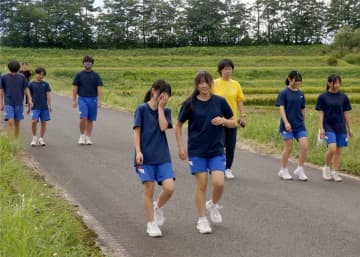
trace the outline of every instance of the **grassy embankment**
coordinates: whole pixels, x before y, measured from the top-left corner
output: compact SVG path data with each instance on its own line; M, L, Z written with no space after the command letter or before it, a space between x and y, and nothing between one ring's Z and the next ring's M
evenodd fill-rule
M277 94L284 86L284 81L290 69L296 69L302 72L303 76L302 90L304 91L307 102L306 121L309 134L310 145L308 158L309 162L321 165L325 147L316 148L315 141L318 125L317 113L313 110L316 97L324 90L327 76L334 72L339 73L343 79L342 89L349 95L353 104L352 118L354 127L355 137L344 151L344 158L340 169L350 173L360 175L360 162L358 158L360 151L357 146L360 142L360 138L357 131L360 131L360 78L359 67L338 58L336 66L328 66L328 59L331 54L330 48L326 46L263 46L257 47L201 48L157 49L111 50L70 50L48 49L17 49L3 48L1 63L3 70L6 61L15 58L21 61L28 61L34 69L38 65L45 66L48 72L47 78L54 90L67 95L71 95L71 84L74 74L81 69L81 60L83 55L90 54L95 57L95 70L100 73L104 81L104 99L107 105L131 111L141 102L146 91L156 79L167 79L173 87L173 96L169 103L175 119L181 103L192 91L192 80L197 70L209 70L215 78L219 76L216 71L217 62L222 58L232 58L235 64L234 79L240 81L247 99L246 106L248 117L247 128L239 131L240 137L240 142L245 139L255 143L266 144L269 152L281 153L282 141L277 133L279 119L278 110L274 105ZM297 152L296 148L293 154L296 158Z
M96 236L92 231L87 229L81 220L81 218L74 214L76 210L75 206L70 206L60 195L58 191L44 182L42 178L35 174L19 162L18 155L21 146L19 141L10 141L6 136L0 136L0 256L7 257L63 256L84 257L91 257L103 256L99 248L94 244Z

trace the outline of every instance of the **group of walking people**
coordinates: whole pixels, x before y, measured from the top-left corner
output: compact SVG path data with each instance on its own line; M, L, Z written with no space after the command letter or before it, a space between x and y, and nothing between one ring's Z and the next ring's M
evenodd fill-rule
M166 107L171 95L171 86L166 80L156 80L145 94L144 102L137 107L134 114L133 135L135 151L134 167L143 185L143 203L148 222L145 230L150 237L162 237L161 227L165 221L163 208L174 192L175 173L173 168L165 130L175 128L179 159L187 161L190 173L194 176L196 183L194 198L198 216L196 227L201 234L212 233L212 228L206 215L208 211L212 223L222 223L219 203L224 190L224 180L235 178L232 168L236 145L237 127L246 127L246 115L243 103L245 99L240 83L231 78L235 67L231 59L223 59L218 64L219 79L214 80L208 71L199 71L194 78L194 88L192 93L182 104L175 126L172 121L170 109ZM19 136L20 122L23 118L24 94L26 95L27 112L32 111L32 146L45 145L44 137L46 129L46 122L50 120L51 107L50 86L44 79L47 70L39 66L35 71L35 81L29 82L31 74L19 74L20 65L16 60L8 63L9 73L0 78L0 110L4 112L4 119L7 123L9 134ZM319 137L328 144L321 176L326 180L333 180L339 182L343 179L338 174L342 149L348 145L348 140L353 134L350 116L351 105L348 96L340 91L341 77L335 73L328 77L325 92L318 97L315 109L319 112ZM301 181L309 180L303 168L308 148L307 132L305 124L305 95L299 88L303 76L297 71L291 71L286 78L285 87L278 95L276 102L280 112L280 122L279 131L284 143L284 148L281 160L281 168L278 174L281 179L289 180L293 178L288 169L288 162L294 139L299 142L300 147L298 165L292 174ZM92 68L95 60L90 56L84 56L82 62L84 69L73 78L73 108L78 107L80 115L79 129L80 133L78 144L93 145L91 136L93 129L93 123L97 117L97 110L102 106L102 79ZM206 194L209 174L211 176L212 190L211 199L206 200ZM188 123L187 148L183 141L183 124ZM163 188L154 202L155 183ZM36 129L39 119L41 123L40 138L36 137Z
M44 138L46 130L46 124L50 119L50 114L53 109L51 101L51 89L49 83L45 81L46 71L42 66L35 69L35 79L30 82L32 75L28 63L20 63L14 60L8 63L9 73L1 76L0 83L0 111L4 111L4 119L7 123L8 135L18 137L20 134L20 121L24 119L24 97L26 97L26 113L31 113L32 125L32 135L31 146L46 146ZM94 61L93 57L89 56L84 56L82 62L84 69L75 75L73 82L73 108L78 107L80 119L79 125L80 135L78 142L81 145L92 145L91 135L93 128L93 123L97 117L97 110L101 107L102 101L102 90L103 83L101 78L92 68ZM40 134L37 138L37 126L40 120Z

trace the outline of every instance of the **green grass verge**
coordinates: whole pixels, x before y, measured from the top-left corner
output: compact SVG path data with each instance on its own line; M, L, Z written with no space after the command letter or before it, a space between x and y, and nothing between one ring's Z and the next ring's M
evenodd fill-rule
M100 250L94 243L96 237L95 233L85 227L80 218L75 214L76 210L75 206L70 206L65 200L61 198L58 191L45 183L41 178L34 174L19 161L17 153L21 146L18 141L10 141L6 136L0 136L0 256L8 257L12 256L16 257L55 256L92 257L103 256Z

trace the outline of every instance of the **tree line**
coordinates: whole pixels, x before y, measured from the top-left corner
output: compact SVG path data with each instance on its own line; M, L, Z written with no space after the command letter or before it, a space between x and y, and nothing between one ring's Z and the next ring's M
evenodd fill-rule
M0 0L0 26L1 44L5 46L18 47L98 48L157 47L202 46L228 46L258 44L318 44L329 38L333 38L337 31L346 26L352 30L360 29L360 0L332 0L328 3L324 0L256 0L251 6L235 0L104 0L104 8L94 7L94 0Z

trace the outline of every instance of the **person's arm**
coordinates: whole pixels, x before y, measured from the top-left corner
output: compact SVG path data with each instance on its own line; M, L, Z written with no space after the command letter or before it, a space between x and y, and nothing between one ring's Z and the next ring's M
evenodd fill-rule
M78 87L77 85L73 85L73 108L76 108L77 106L77 101Z
M52 112L52 107L51 98L51 94L49 90L46 94L48 107L49 111Z
M245 113L243 101L237 101L237 106L240 114L239 123L242 127L244 127L246 123L246 113Z
M175 131L176 135L176 139L178 148L178 153L179 157L181 160L185 160L187 159L186 152L185 148L182 141L182 129L183 123L179 121L178 121L176 125Z
M33 106L33 104L30 90L27 86L25 89L25 94L28 100L28 108L30 108L30 110Z
M283 120L285 127L285 128L287 131L291 131L292 129L290 124L287 118L284 106L281 105L279 108L281 119Z
M165 111L165 107L168 101L168 96L169 95L161 93L163 94L160 94L160 98L159 102L158 107L159 126L161 131L166 131L169 125L167 120L166 118Z
M0 88L0 111L3 111L4 109L4 93L3 88Z
M320 138L323 139L325 138L325 131L323 126L324 116L324 112L322 111L318 111L319 117L319 124Z
M352 125L350 116L350 112L349 111L345 111L344 114L345 119L346 123L346 127L347 127L349 137L352 138L353 136Z
M98 108L101 108L102 104L102 86L98 86L97 88L98 98Z
M134 144L136 155L136 163L139 164L143 164L143 155L141 151L140 143L140 139L141 129L140 127L136 127L135 129L134 127Z

